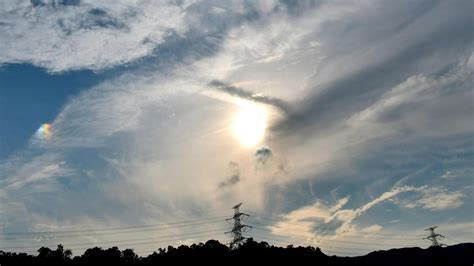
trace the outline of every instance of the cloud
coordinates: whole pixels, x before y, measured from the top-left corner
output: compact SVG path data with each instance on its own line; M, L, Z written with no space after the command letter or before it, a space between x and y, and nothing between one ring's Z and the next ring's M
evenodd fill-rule
M297 223L297 227L305 227L306 234L309 238L321 236L322 232L318 232L315 228L321 228L324 224L325 232L335 232L326 237L331 237L352 232L356 229L353 221L362 215L374 206L394 197L403 192L420 191L423 187L418 188L409 186L397 187L383 193L378 197L367 203L357 208L351 209L342 209L350 201L348 196L340 198L333 206L322 203L320 200L316 200L314 204L302 207L287 214L282 217L281 222L275 224L276 228L272 229L272 233L279 235L291 235L292 225ZM374 230L378 228L374 227L366 230Z
M156 76L143 78L132 74L126 74L114 80L110 80L101 84L82 93L72 101L68 103L62 111L53 122L53 137L46 143L37 143L43 147L92 147L103 146L107 139L116 134L123 132L129 132L135 128L145 107L150 104L158 104L170 91L168 86L179 86L177 83L173 84L165 82L164 77ZM163 82L160 91L153 85L160 80ZM120 83L125 84L120 86L120 89L116 89ZM136 82L130 83L133 79Z
M368 210L378 204L389 199L390 199L403 192L418 191L423 188L419 188L408 186L404 186L402 187L397 187L393 188L389 191L385 192L378 197L371 201L358 208L352 210L342 211L334 213L333 217L342 221L343 221L342 225L336 230L336 233L340 232L342 233L346 231L350 231L353 227L352 222L363 214Z
M362 232L370 234L379 232L380 231L384 228L383 227L377 224L376 224L366 227L361 230Z
M433 115L427 112L438 111L430 106L435 102L437 98L450 96L453 99L446 99L445 105L449 105L452 107L450 115L460 115L460 119L464 118L463 116L464 110L455 107L455 102L459 102L458 95L463 95L469 92L469 88L472 84L470 77L473 73L465 64L465 62L460 62L459 66L454 67L442 76L427 76L423 75L413 76L393 88L383 95L376 103L353 116L350 123L362 122L373 123L391 123L396 122L402 119L409 121L409 113L414 113L418 116L424 116L424 120L434 120ZM462 128L461 125L454 128ZM448 115L445 111L443 115Z
M411 77L388 90L377 99L367 103L367 106L354 113L349 117L340 121L335 120L329 125L323 122L319 125L317 122L308 136L305 129L300 130L294 128L290 131L281 132L279 126L272 127L273 134L286 137L285 140L291 140L291 149L285 148L285 155L291 158L300 158L292 166L300 170L300 177L313 176L323 173L329 169L342 168L344 164L354 168L354 162L365 156L371 156L366 152L394 143L411 142L415 145L428 139L457 137L471 134L474 130L471 121L471 114L474 110L470 100L474 94L470 88L474 85L471 78L473 73L462 61L446 70L442 75L425 76L421 75ZM405 146L404 153L412 152L417 153L415 146ZM290 113L284 119L291 119ZM288 148L288 142L281 143ZM322 151L315 155L314 150ZM309 126L310 121L304 126ZM388 153L381 151L384 155Z
M85 68L95 70L99 70L131 62L149 55L172 33L183 34L187 29L184 19L186 4L181 5L168 2L135 4L128 1L124 1L109 3L99 3L95 1L81 1L73 5L64 5L53 2L37 4L41 2L28 2L9 1L0 6L0 12L2 19L0 48L3 52L0 57L0 63L31 63L46 68L52 72L57 72Z
M472 169L465 169L461 170L449 170L445 172L441 175L440 176L441 179L447 179L445 180L455 179L457 178L469 176L469 173L472 172Z
M146 64L149 57L159 58L150 66L163 65L163 55L171 52L175 62L166 62L165 65L169 66L174 63L190 63L197 57L203 57L212 54L226 29L271 12L276 4L271 1L265 4L254 2L221 3L213 1L163 1L159 3L145 2L116 1L112 3L84 0L80 1L32 1L28 2L8 1L0 5L1 18L0 23L0 49L4 52L0 56L0 65L11 63L28 63L45 68L52 73L72 70L87 69L98 71L118 66ZM193 54L185 59L180 57L184 54L176 49L179 45L186 46L183 50L192 50Z
M247 91L241 88L227 84L221 81L213 80L208 84L219 90L226 93L240 98L254 101L260 103L268 104L278 108L282 111L287 112L289 111L289 105L280 99L267 96L263 95L259 93L254 93L250 91Z
M421 198L410 202L405 205L405 207L410 208L421 208L430 210L435 211L439 211L449 209L457 208L464 204L463 199L465 196L462 192L458 191L448 191L447 189L438 187L434 187L423 190Z
M307 237L310 238L315 236L315 232L314 227L318 224L329 222L332 218L331 217L344 206L346 205L349 200L348 196L340 199L332 206L325 203L319 200L317 200L311 205L301 207L282 216L281 221L276 223L274 227L271 228L273 234L291 236L293 230L304 232Z
M54 178L67 177L72 176L75 172L61 157L61 153L48 153L34 156L27 161L21 157L17 157L14 162L6 163L0 165L2 172L1 178L3 184L2 185L4 191L17 190L34 183L33 190L46 189L52 184L41 184L41 182L47 182ZM55 188L52 185L50 189Z
M308 92L299 104L299 108L276 128L286 134L297 131L312 134L315 128L336 126L341 122L371 103L393 87L417 73L422 74L432 74L469 58L471 52L472 36L467 33L468 29L458 30L463 25L469 25L469 17L463 8L467 8L467 1L461 1L459 6L455 7L458 16L449 15L448 9L453 8L441 2L427 2L410 5L412 12L405 12L408 7L395 4L388 6L384 3L382 9L364 10L348 14L343 27L352 33L334 36L319 35L326 56L331 57L314 74L307 83L306 90ZM364 21L365 25L369 25L372 19L380 26L374 31L367 31L361 28L356 22ZM442 16L447 22L441 28L431 22ZM380 19L383 14L387 16L399 16L397 20ZM409 23L410 27L403 27L404 23ZM401 25L392 25L396 21ZM356 5L355 9L363 7ZM356 24L346 25L351 22Z
M459 175L452 173L454 172L448 171L447 171L439 178L447 179L454 178L458 176Z
M271 149L267 148L269 147L262 146L255 151L255 156L258 162L262 164L266 164L266 163L272 156L273 155Z
M221 187L230 186L237 184L240 180L240 176L238 175L234 175L230 177L227 181L223 182L221 182L219 186Z
M223 187L235 185L239 183L241 179L240 176L239 164L235 162L229 162L229 170L230 170L232 174L226 181L219 183L219 187Z
M407 186L395 187L367 203L359 207L351 209L342 207L347 205L349 198L348 196L341 198L333 205L326 204L317 199L314 204L301 207L282 216L280 222L275 223L271 228L272 234L285 236L294 237L296 231L304 233L299 235L309 239L320 239L317 241L322 241L343 238L345 236L356 235L361 232L368 234L376 233L383 229L382 225L375 224L365 227L358 226L354 221L375 206L385 201L392 199L401 193L414 192L418 199L405 204L404 207L409 208L415 208L419 207L435 211L460 207L462 204L463 193L459 192L450 192L441 187L433 187L423 186L419 187ZM394 204L401 204L398 200Z

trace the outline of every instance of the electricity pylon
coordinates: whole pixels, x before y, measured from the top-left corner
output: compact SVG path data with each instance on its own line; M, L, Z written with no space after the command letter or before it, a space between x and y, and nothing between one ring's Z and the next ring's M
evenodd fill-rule
M229 234L229 233L233 236L233 240L230 243L230 248L233 249L237 248L243 243L246 238L242 236L242 232L247 228L252 228L252 227L248 225L242 224L242 218L246 216L247 218L250 215L240 212L239 209L242 204L241 202L233 207L234 211L234 214L232 218L225 219L227 220L225 221L233 220L234 222L232 230L224 233Z
M425 231L429 231L429 235L426 237L422 239L426 239L429 240L432 242L431 246L434 247L441 247L446 245L441 243L438 240L438 238L445 238L443 235L435 233L435 231L434 230L438 227L436 226L425 229Z

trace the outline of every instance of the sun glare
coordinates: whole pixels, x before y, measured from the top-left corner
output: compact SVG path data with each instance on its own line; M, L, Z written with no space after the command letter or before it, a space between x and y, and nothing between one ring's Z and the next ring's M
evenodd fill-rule
M263 139L265 135L266 123L266 114L265 110L261 107L254 104L248 103L241 107L241 108L235 116L233 124L233 132L236 137L240 142L242 146L247 147L251 147L256 145L260 143Z

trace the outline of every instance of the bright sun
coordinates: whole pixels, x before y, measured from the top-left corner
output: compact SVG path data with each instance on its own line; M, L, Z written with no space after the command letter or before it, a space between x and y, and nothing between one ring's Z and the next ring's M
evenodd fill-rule
M233 126L233 131L238 140L240 141L242 146L249 147L255 146L260 143L263 139L265 134L266 124L266 114L265 110L261 107L254 104L249 103L242 106L240 110L236 115L234 119Z

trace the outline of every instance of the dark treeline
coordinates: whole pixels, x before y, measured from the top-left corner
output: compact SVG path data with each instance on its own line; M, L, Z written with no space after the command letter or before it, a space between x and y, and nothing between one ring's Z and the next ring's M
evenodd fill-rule
M72 252L60 245L54 250L44 247L39 248L38 255L34 256L23 253L6 252L0 251L0 266L21 265L166 265L182 262L189 262L200 265L200 263L210 264L230 264L260 262L265 262L265 265L272 263L286 263L290 265L297 265L304 262L313 265L418 265L474 265L474 243L459 244L447 247L433 247L425 249L419 248L406 248L372 252L364 256L352 257L345 257L329 256L323 253L319 248L309 247L299 247L287 246L286 248L273 246L265 242L258 242L251 239L237 249L231 250L226 246L215 240L210 240L205 243L195 244L189 246L183 245L176 247L169 246L166 250L161 248L146 257L140 257L131 249L120 250L116 247L105 249L99 247L89 248L80 256L72 257Z

